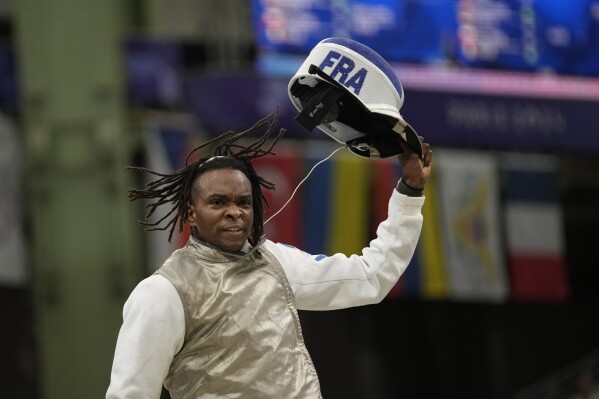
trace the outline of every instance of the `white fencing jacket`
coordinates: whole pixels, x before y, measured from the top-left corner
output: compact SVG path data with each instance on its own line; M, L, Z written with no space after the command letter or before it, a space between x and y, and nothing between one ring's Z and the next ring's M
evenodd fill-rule
M397 282L411 260L419 238L422 225L421 210L425 197L409 197L394 190L389 202L388 218L378 226L376 238L358 255L335 254L331 256L309 254L296 248L266 240L262 245L261 250L269 251L281 264L293 293L297 310L331 310L358 306L380 302ZM133 291L124 306L122 326L118 336L107 399L159 398L162 386L174 357L184 345L185 329L185 317L183 305L176 289L164 276L156 274L141 281Z

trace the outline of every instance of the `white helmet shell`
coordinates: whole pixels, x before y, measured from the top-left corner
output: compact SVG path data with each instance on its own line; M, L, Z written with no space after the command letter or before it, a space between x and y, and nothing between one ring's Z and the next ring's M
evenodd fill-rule
M388 137L397 136L411 148L415 146L414 151L422 153L421 144L415 132L399 113L405 99L403 88L391 67L378 53L366 46L353 40L344 38L328 38L318 43L313 49L290 81L288 87L289 97L298 111L302 112L307 104L298 95L298 89L306 89L298 85L315 88L321 81L336 86L344 92L345 98L354 100L364 109L365 114L385 116L389 122ZM337 141L346 144L351 141L370 134L359 128L364 125L350 120L341 121L329 116L316 121L318 128ZM380 157L378 149L371 146L368 154L358 152L358 155ZM391 152L403 153L401 148ZM339 100L339 107L343 107L343 100Z

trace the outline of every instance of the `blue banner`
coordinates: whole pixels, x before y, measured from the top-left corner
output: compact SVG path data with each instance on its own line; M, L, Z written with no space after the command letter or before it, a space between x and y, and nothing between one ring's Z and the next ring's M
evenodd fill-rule
M596 133L596 128L599 124L598 102L592 101L566 100L466 94L407 91L402 114L420 134L436 145L515 151L547 151L557 153L599 153L599 137Z
M537 151L559 153L581 153L594 154L599 152L599 137L596 133L596 128L599 124L598 102L591 100L564 99L517 96L498 96L482 94L406 89L406 99L401 112L411 125L433 145L442 146L491 150L520 151ZM280 126L286 128L288 137L327 139L326 135L317 129L311 132L305 131L294 119L297 112L290 102L287 92L287 79L248 73L244 75L213 74L192 76L185 83L185 95L186 107L193 112L207 129L216 133L232 129L245 129L270 112L279 104L281 111Z

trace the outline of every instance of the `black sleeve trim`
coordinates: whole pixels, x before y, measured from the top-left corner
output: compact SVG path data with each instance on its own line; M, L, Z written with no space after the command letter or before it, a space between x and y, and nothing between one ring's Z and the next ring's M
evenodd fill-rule
M399 179L396 189L399 193L412 197L419 197L423 195L423 190L419 190L411 187L405 183L404 179Z

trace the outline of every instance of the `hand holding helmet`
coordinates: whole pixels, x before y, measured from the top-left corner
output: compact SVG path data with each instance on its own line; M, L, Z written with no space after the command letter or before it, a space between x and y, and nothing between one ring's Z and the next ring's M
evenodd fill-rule
M423 151L422 157L419 157L417 153L407 150L402 154L398 155L398 158L402 167L403 173L402 179L408 187L418 191L423 190L430 176L431 171L432 151L429 144L425 142L423 137L419 136L422 143Z

